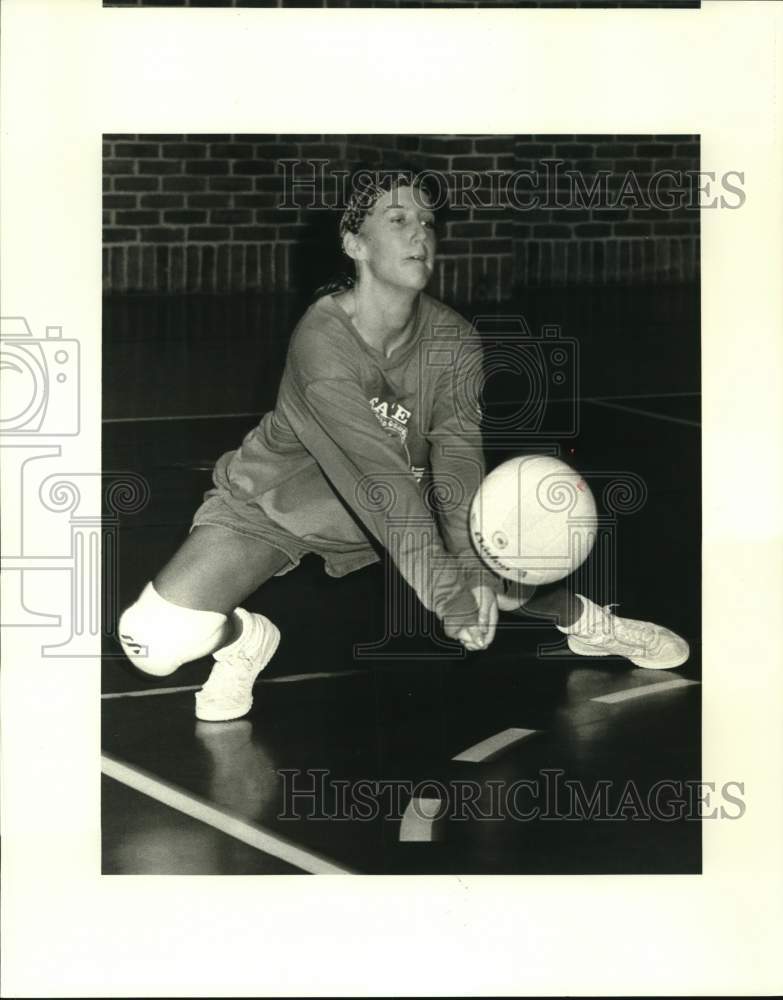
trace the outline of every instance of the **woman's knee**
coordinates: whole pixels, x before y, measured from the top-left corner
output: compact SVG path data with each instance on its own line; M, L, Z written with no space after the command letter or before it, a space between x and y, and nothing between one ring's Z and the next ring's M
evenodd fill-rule
M232 631L228 617L245 598L290 561L286 555L268 544L216 526L196 527L162 570L144 589L138 600L124 611L119 622L120 643L128 659L142 671L157 676L168 676L183 664L210 654L230 640Z
M212 653L227 641L228 618L225 614L179 606L161 596L152 583L148 583L137 600L124 611L119 620L118 630L120 643L127 657L138 669L155 676L166 676L174 672L179 666Z

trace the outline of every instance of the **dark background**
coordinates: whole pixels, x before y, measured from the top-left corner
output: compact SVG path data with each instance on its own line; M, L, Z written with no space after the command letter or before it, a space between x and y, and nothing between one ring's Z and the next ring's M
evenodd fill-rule
M121 419L179 414L262 411L274 403L275 374L280 372L292 329L317 287L351 263L340 252L337 230L339 211L278 207L283 193L279 158L326 159L329 170L350 169L356 162L402 156L423 168L443 171L540 170L542 158L560 158L564 169L579 170L588 184L597 170L609 170L615 187L632 170L643 190L654 170L699 170L698 135L233 135L105 135L104 140L104 418ZM428 291L470 318L491 313L523 317L532 331L552 323L580 344L581 396L689 392L699 390L699 210L646 207L513 209L505 206L449 211L442 225L437 269ZM198 373L216 369L231 373L231 386ZM334 189L323 195L333 203Z

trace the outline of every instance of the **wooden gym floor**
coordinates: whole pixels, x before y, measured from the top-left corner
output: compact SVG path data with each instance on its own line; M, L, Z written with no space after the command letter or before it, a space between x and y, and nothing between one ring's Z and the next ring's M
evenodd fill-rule
M578 435L557 439L563 456L587 474L630 472L644 480L649 495L639 511L617 515L616 576L586 571L596 600L621 600L620 614L667 624L691 642L691 660L677 671L645 671L620 658L594 659L570 655L560 633L544 622L503 615L496 641L487 653L462 656L425 634L401 635L368 651L383 638L386 579L380 564L333 581L314 555L285 577L271 581L245 603L276 621L284 639L258 683L251 715L231 724L205 724L193 718L193 694L210 670L206 658L159 682L136 674L107 636L103 669L103 871L108 874L301 874L306 872L542 874L565 873L698 873L701 869L701 826L694 818L668 819L648 807L659 781L679 790L700 779L700 417L697 292L693 289L532 293L524 312L529 323L556 322L580 343L581 373ZM106 300L104 322L104 471L141 473L150 483L151 499L142 511L119 519L117 600L125 607L182 541L218 454L236 445L273 401L297 304L280 300L183 298ZM573 815L574 789L587 798L604 788L614 819ZM355 804L363 787L365 811Z

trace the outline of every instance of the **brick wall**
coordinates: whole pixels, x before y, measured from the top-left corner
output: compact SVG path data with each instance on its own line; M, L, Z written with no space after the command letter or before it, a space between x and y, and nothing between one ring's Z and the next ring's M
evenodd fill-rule
M697 135L618 135L545 135L517 137L515 144L515 167L517 171L538 169L543 178L547 174L542 161L550 161L548 181L537 190L546 197L543 206L513 213L515 283L526 286L571 284L658 284L696 280L699 272L699 209L689 207L688 201L697 203L694 174L699 170L699 140ZM688 178L686 203L674 208L661 207L654 195L653 178L662 171L678 171ZM602 171L607 177L601 182L604 194L591 206L589 192ZM567 177L569 173L578 175L581 190ZM556 173L552 161L561 161Z
M577 171L588 185L598 170L608 170L607 191L615 191L630 170L643 187L655 170L698 170L698 142L693 136L607 136L177 135L105 135L104 141L104 289L108 292L186 292L291 291L307 294L337 271L351 267L340 252L336 234L337 212L307 209L308 189L297 192L297 205L283 206L283 159L328 160L320 174L309 169L300 177L330 204L340 204L340 170L346 171L359 160L379 160L390 153L455 180L458 175L475 174L479 181L472 194L464 191L446 215L439 245L440 255L432 293L454 302L499 301L510 297L518 285L649 283L690 280L698 274L698 216L694 210L620 206L584 208L567 203L516 211L490 180L522 170L542 170L542 160L561 160L563 197L567 199L566 171Z
M308 250L319 242L319 220L325 213L308 213L298 208L280 208L283 176L277 165L280 158L331 158L338 166L343 159L344 137L335 144L322 136L246 135L108 135L104 137L104 287L106 291L210 292L295 290L307 281L297 266L309 260Z

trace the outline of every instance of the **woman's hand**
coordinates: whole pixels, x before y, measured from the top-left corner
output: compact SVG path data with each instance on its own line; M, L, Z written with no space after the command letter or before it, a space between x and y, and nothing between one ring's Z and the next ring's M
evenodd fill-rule
M475 586L471 591L478 606L476 624L462 627L454 637L469 651L477 651L487 649L494 639L498 618L498 605L495 590L485 585Z

